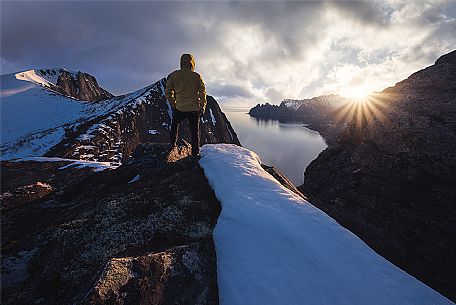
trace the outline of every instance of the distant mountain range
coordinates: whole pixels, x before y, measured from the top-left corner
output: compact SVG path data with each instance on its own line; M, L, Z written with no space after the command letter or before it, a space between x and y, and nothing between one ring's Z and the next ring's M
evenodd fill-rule
M268 104L259 104L248 111L250 116L258 118L279 120L282 121L297 121L307 125L307 127L318 131L324 137L327 142L332 142L339 133L345 128L347 121L339 115L348 106L349 100L343 97L336 95L325 95L308 99L303 99L299 100L287 99L281 102L280 106Z
M1 76L2 111L1 134L2 138L1 149L2 160L28 156L52 156L91 161L109 162L113 165L118 165L129 158L138 144L143 142L162 143L169 142L169 131L171 123L171 108L164 95L165 78L146 87L129 94L115 97L110 93L99 86L95 78L87 73L68 71L64 69L40 69L20 72ZM201 119L201 144L223 142L239 144L238 137L213 97L209 96L206 112ZM189 140L188 127L184 124L180 133L184 139Z

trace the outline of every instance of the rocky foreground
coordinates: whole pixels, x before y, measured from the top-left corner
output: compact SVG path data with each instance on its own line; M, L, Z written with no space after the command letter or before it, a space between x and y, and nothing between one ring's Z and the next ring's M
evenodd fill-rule
M218 294L216 277L216 259L212 237L212 232L220 211L220 206L196 159L190 156L190 146L184 142L179 148L167 154L168 144L141 144L135 151L131 160L117 169L94 172L90 169L69 167L61 170L69 162L1 162L3 190L2 197L2 304L218 304ZM298 192L287 179L273 168L264 167L286 187Z
M304 184L300 188L310 201L364 240L381 255L451 299L456 300L455 262L456 250L456 50L437 60L434 65L413 74L407 79L380 93L372 95L369 100L355 107L354 119L340 136L337 142L327 148L306 168Z
M67 163L57 162L2 162L3 195L9 204L2 210L2 304L143 304L218 304L216 277L215 256L211 234L221 207L196 160L189 156L189 146L184 146L167 156L164 145L142 145L130 163L115 170L96 173L88 169L58 169Z

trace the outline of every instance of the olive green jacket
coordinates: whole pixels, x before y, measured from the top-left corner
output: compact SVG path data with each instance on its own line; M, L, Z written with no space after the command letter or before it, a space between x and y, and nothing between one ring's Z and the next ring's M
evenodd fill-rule
M189 54L182 55L180 64L181 69L173 72L169 75L166 84L165 95L172 107L184 112L195 111L200 111L204 112L206 107L206 91L204 82L202 78L198 73L194 72L195 62L193 56Z

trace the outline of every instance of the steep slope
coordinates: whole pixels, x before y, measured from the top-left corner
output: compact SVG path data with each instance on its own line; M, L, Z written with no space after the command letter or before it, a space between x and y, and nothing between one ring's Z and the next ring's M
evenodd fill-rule
M345 126L346 121L339 115L343 110L348 101L347 99L337 95L326 95L309 99L297 100L288 99L281 102L279 106L267 103L262 105L259 104L250 110L249 114L254 117L286 121L298 121L308 125L307 127L317 130L329 143L335 138Z
M168 136L171 120L172 110L163 94L166 78L149 86L129 94L92 103L77 100L57 93L52 84L56 80L47 74L47 78L38 77L36 73L25 73L23 77L19 73L2 76L2 144L1 149L2 159L8 159L27 156L56 156L68 158L95 161L106 161L116 165L129 158L136 146L142 142L169 142ZM227 142L240 144L236 134L215 100L209 96L207 110L201 121L201 143ZM181 130L184 140L189 138L188 127L184 125ZM27 81L20 80L27 78Z
M380 305L393 304L408 305L453 304L452 302L383 258L377 254L357 237L342 227L330 217L310 204L301 197L283 186L264 170L258 157L255 153L239 146L227 144L206 145L202 149L202 157L199 163L223 208L213 233L217 257L217 269L220 303L232 305L256 304L260 305L277 304L298 305L302 304L323 305L333 304L344 305Z
M322 152L306 169L304 185L299 188L313 203L363 239L379 253L413 275L456 301L456 265L454 261L456 254L456 187L456 50L439 58L434 65L413 74L407 79L372 96L371 100L358 105L357 115L335 143Z

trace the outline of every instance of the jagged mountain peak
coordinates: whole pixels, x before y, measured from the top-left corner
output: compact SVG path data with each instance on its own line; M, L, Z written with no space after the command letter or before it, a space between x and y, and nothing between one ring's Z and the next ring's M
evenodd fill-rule
M42 68L40 69L33 69L5 75L2 75L2 96L17 94L37 86L72 98L84 101L89 101L93 102L111 98L115 95L100 87L95 77L87 73L80 71L73 71L62 68ZM29 85L24 85L25 81Z

